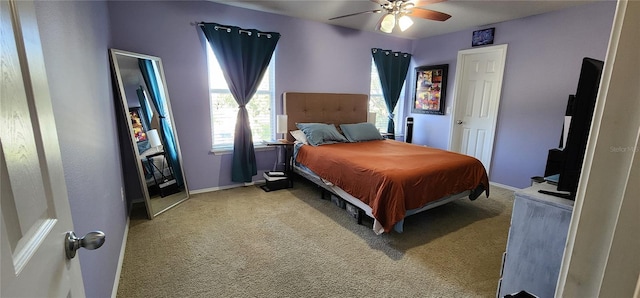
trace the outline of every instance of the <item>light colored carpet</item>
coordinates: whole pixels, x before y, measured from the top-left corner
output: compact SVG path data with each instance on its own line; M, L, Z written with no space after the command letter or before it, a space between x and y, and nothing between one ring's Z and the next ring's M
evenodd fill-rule
M186 196L186 192L183 188L180 192L163 197L158 194L156 195L150 196L150 202L152 207L153 213L157 215L160 212L164 212L164 210L173 205L183 200Z
M117 297L495 297L502 255L505 250L514 192L492 186L490 199L483 195L475 201L462 199L405 219L405 232L375 235L371 229L372 221L367 218L361 226L342 209L321 198L317 188L305 181L296 181L294 188L267 193L253 186L194 195L187 201L151 220L132 218Z

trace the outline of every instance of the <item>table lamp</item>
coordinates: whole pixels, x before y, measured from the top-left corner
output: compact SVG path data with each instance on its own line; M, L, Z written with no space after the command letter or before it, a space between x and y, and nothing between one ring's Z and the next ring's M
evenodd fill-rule
M286 139L287 127L288 118L287 115L277 115L276 128L276 132L280 134L283 134L282 139Z
M368 116L367 122L368 122L374 125L375 127L376 121L376 113L374 112L370 112L369 111Z
M150 147L151 147L155 148L157 152L159 151L159 147L163 145L162 144L160 140L158 132L156 129L152 129L147 132L147 136L149 141Z

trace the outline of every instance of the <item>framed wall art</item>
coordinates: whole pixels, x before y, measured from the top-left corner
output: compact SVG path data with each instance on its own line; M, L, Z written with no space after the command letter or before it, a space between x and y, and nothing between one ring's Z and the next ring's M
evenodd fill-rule
M415 92L412 108L413 113L445 115L446 86L448 71L448 64L444 64L442 65L424 66L416 67L415 69L416 75Z
M495 26L494 28L490 28L481 30L474 31L472 35L472 47L478 46L485 45L493 44L494 40L495 30Z
M146 132L148 129L144 124L141 117L142 109L139 107L129 108L129 111L132 123L131 124L133 131L135 137L138 142L145 141L147 140Z

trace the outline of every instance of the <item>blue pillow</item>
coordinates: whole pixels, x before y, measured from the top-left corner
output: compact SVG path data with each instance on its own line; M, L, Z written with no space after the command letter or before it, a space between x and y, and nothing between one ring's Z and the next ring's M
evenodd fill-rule
M346 137L350 142L357 142L375 140L382 140L384 139L381 135L376 127L372 123L364 122L365 123L351 124L341 124L340 127L342 131Z
M140 154L141 154L147 150L151 148L148 140L143 141L137 142L138 152Z
M342 142L349 142L346 138L338 132L334 125L330 124L316 123L297 123L296 125L305 135L309 144L315 146L326 144L330 144Z

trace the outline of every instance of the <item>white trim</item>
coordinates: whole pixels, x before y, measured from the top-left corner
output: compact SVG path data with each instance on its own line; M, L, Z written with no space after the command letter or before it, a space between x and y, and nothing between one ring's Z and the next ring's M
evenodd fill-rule
M266 182L263 178L262 180L258 180L246 183L238 184L234 184L216 187L193 190L190 190L189 193L191 195L210 192L218 191L223 190L235 188L242 187L250 186L262 183L266 183Z
M632 297L636 286L640 260L637 253L640 249L640 241L638 241L637 220L640 215L638 196L640 190L637 183L640 171L640 157L636 151L640 143L640 90L637 85L640 73L637 49L640 44L637 29L640 22L640 1L618 1L600 85L580 179L576 194L574 210L569 228L562 264L556 289L556 297ZM612 151L615 146L631 146L636 150Z
M522 189L510 186L495 182L490 181L489 183L494 186L506 189L513 191L518 191L522 190Z
M233 153L233 145L229 146L222 146L215 148L213 148L209 151L215 155L229 155ZM272 146L263 145L262 143L257 143L259 144L254 143L254 152L275 150L276 149Z
M119 282L123 265L124 258L125 254L127 240L130 223L130 219L131 218L127 217L121 248L116 273L111 296L112 298L116 298L119 285Z

